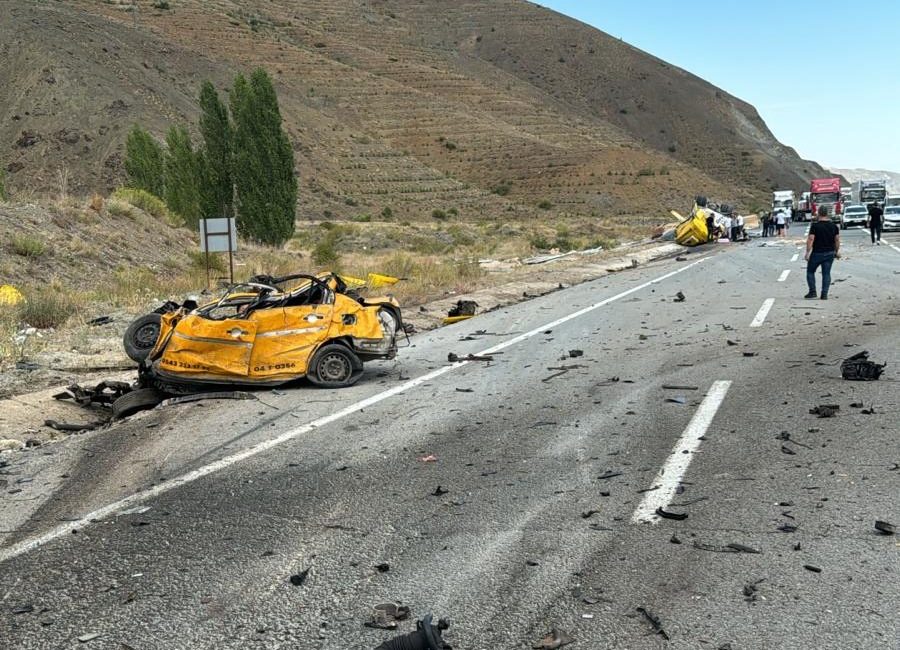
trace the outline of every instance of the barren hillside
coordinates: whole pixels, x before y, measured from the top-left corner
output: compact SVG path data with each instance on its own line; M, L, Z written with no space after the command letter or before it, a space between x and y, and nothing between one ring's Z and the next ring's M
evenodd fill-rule
M296 150L301 218L347 218L391 208L396 217L415 220L454 207L463 218L554 216L656 217L701 192L750 207L775 185L796 185L822 170L776 141L752 107L700 79L585 25L520 0L466 2L370 0L237 1L203 0L139 1L137 14L128 11L131 2L73 0L66 3L10 3L0 24L0 158L13 192L108 190L121 181L125 133L137 121L160 137L172 122L195 124L199 83L207 77L224 90L235 73L262 64L275 76L285 120Z

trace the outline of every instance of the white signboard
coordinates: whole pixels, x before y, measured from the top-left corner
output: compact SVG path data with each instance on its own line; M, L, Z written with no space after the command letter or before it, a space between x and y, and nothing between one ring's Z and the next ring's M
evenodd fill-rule
M234 218L213 218L209 219L201 219L199 223L200 229L200 250L205 253L232 252L237 251L237 232Z

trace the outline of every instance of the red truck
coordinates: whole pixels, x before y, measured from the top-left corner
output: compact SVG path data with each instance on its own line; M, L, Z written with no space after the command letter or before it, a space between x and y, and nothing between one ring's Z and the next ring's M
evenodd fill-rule
M839 222L843 207L841 189L841 178L833 177L834 178L812 179L810 186L810 207L813 219L815 219L820 206L825 206L832 221Z

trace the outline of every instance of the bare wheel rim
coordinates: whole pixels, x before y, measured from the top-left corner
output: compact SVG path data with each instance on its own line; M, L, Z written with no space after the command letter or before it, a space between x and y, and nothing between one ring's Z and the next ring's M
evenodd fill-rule
M159 331L159 325L152 323L148 323L138 328L134 335L133 341L137 347L144 348L152 348L158 339Z
M333 383L339 383L348 380L352 374L352 366L350 360L346 355L339 353L330 353L323 357L319 364L318 371L319 378L324 382Z

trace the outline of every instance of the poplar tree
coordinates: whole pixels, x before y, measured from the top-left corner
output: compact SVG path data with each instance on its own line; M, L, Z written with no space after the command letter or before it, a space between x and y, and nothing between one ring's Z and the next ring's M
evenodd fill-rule
M297 190L292 146L283 128L276 94L269 75L261 67L252 72L249 82L242 74L236 77L230 98L232 117L234 121L233 156L232 172L237 195L237 210L238 230L245 236L270 245L281 245L294 234Z
M135 123L127 137L125 167L127 178L127 186L144 190L162 199L164 194L164 174L163 153L160 144L145 130Z
M181 217L187 227L196 228L200 217L200 203L198 158L193 149L190 135L183 126L172 126L166 137L167 149L165 157L165 200L170 210Z
M205 81L201 87L200 98L201 115L199 128L204 142L202 150L198 152L198 164L200 175L200 200L202 217L231 217L234 213L234 186L231 173L233 132L227 109L210 81Z

